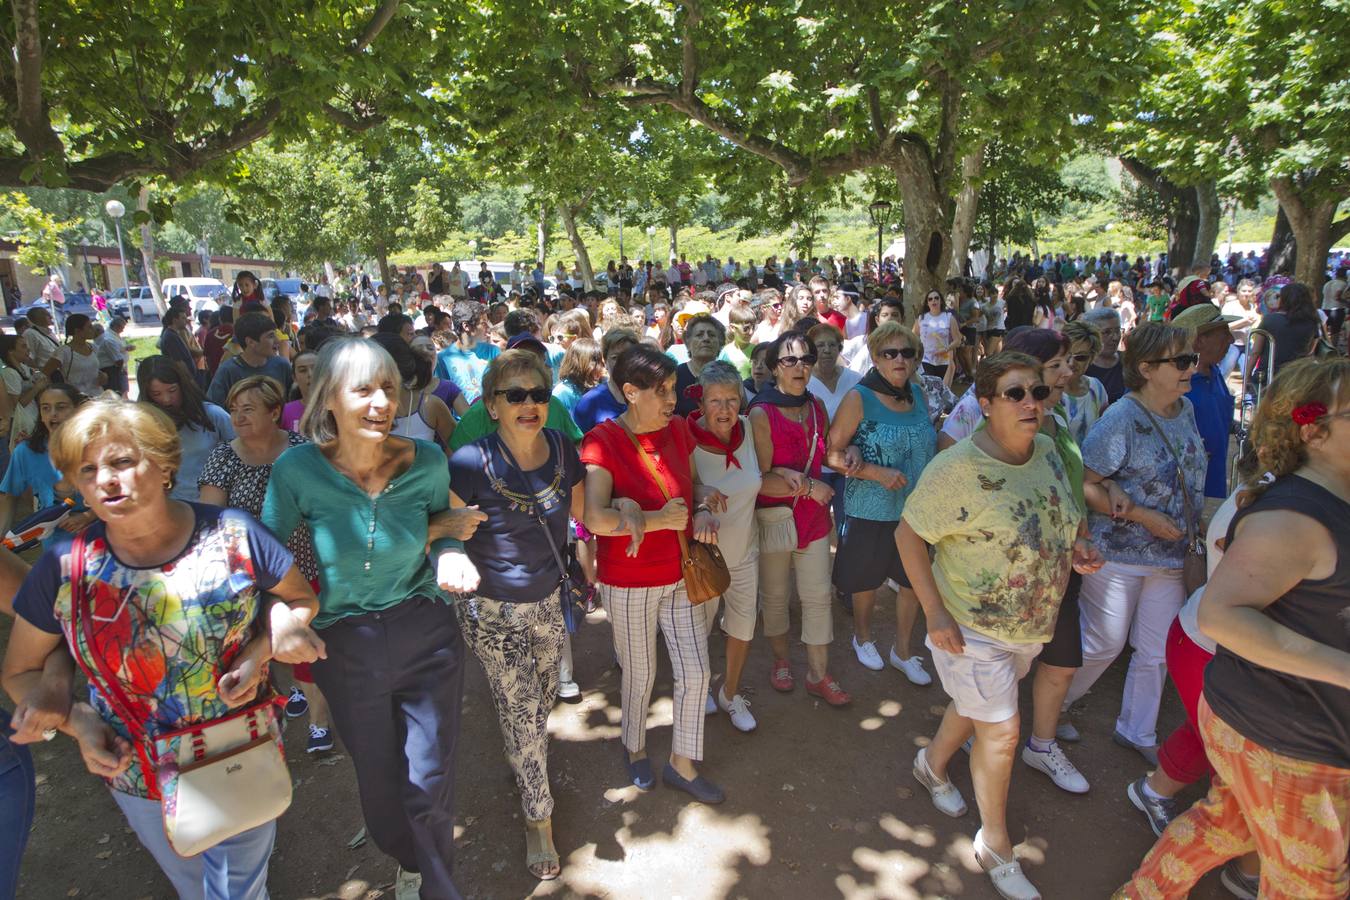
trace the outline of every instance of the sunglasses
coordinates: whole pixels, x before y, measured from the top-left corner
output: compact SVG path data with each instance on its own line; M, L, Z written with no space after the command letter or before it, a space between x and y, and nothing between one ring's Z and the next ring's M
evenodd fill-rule
M884 359L893 361L898 357L902 357L907 360L913 360L917 355L917 351L911 347L905 347L903 348L888 348L881 350L879 355Z
M547 388L535 388L529 389L516 387L508 389L494 391L494 396L504 396L510 405L520 405L526 402L527 398L530 402L541 405L549 403L552 394Z
M781 312L784 306L783 302L776 302L771 304L771 308L776 312Z
M1052 390L1049 386L1042 384L1034 386L1029 390L1021 386L1014 386L1002 392L1000 396L1015 404L1023 401L1029 393L1036 402L1043 402L1048 398Z
M1186 353L1167 358L1163 358L1150 361L1152 364L1159 365L1166 363L1171 363L1179 371L1185 371L1198 366L1199 355L1195 353Z
M1088 362L1092 359L1093 355L1089 353L1082 353L1080 354L1074 354L1069 358L1072 362L1080 364Z
M932 302L936 301L938 302L942 302L942 297L938 295L931 295L926 298L926 302Z
M806 366L813 366L817 361L817 356L813 354L808 354L801 356L785 356L779 358L778 364L785 367L794 368L800 364Z

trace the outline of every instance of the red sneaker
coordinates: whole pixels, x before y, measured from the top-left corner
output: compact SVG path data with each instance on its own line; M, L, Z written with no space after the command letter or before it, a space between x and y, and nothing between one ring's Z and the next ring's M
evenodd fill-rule
M790 692L794 690L795 682L791 670L789 661L785 659L775 659L771 671L771 685L780 692Z
M806 691L823 699L831 706L840 707L851 704L852 696L845 692L831 676L827 673L821 681L814 683L806 679Z

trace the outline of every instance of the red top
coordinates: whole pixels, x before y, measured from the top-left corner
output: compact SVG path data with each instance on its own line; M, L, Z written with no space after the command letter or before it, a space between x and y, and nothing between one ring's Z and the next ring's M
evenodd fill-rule
M767 403L754 404L764 409L769 420L772 448L771 467L785 467L800 472L806 470L808 457L811 461L808 476L821 481L822 462L826 452L826 433L828 422L823 405L819 399L813 397L811 403L814 413L808 411L804 422L800 424L786 417L777 407ZM760 493L756 502L757 507L791 506L798 537L798 548L802 549L831 531L830 510L810 497L770 497ZM811 439L813 435L815 440L814 454Z
M819 321L833 325L840 330L840 332L846 334L846 328L847 320L843 315L834 309L831 309L827 312L819 317Z
M597 571L599 582L616 587L654 587L672 584L682 579L680 547L676 533L668 529L646 533L636 558L627 556L630 536L597 536ZM612 474L613 482L612 498L633 498L645 512L659 511L667 502L622 425L614 419L597 424L583 439L580 454L583 464L601 466ZM690 462L695 442L683 418L675 415L666 429L635 435L654 463L672 497L683 497L692 516L694 508L693 486ZM686 536L692 533L686 526Z

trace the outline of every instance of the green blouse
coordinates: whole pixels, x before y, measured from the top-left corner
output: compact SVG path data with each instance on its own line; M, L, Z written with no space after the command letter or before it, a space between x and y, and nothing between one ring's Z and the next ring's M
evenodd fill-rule
M273 465L261 517L264 524L284 541L302 521L309 528L318 564L320 610L313 625L320 629L345 617L385 609L416 596L443 597L437 585L434 568L425 551L429 517L449 508L449 472L445 454L431 442L415 441L416 451L411 468L394 478L373 498L331 464L316 444L303 444L286 450ZM454 542L437 540L432 557Z

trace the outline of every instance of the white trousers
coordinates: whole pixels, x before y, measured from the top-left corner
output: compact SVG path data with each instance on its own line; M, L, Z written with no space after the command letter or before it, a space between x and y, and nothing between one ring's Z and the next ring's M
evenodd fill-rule
M622 668L622 735L624 746L633 753L645 749L647 713L656 675L658 629L664 635L673 670L673 753L698 761L703 759L704 718L711 671L707 646L707 605L690 605L683 580L669 585L645 588L624 588L601 584L598 588L611 623L616 654Z
M1116 730L1129 741L1142 746L1157 746L1156 723L1166 678L1165 647L1168 632L1185 599L1181 570L1108 562L1096 573L1084 576L1079 600L1084 663L1074 677L1066 699L1066 706L1080 699L1119 655L1128 640L1133 651L1128 668Z

